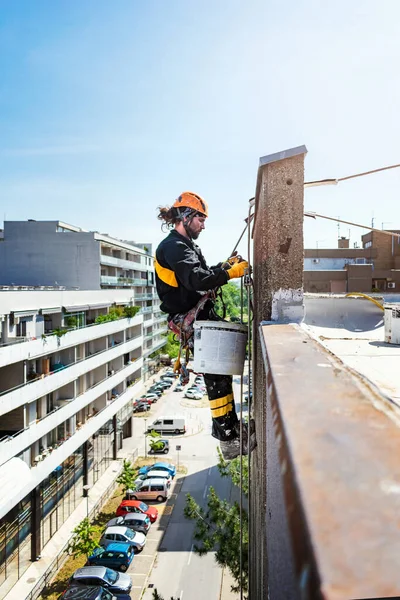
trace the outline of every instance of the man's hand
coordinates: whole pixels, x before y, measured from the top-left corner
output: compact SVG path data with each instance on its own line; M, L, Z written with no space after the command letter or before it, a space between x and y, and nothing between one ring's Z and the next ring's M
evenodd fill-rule
M248 262L246 261L241 261L243 262L238 262L232 265L227 271L229 278L229 279L238 278L244 276L245 272L249 267Z

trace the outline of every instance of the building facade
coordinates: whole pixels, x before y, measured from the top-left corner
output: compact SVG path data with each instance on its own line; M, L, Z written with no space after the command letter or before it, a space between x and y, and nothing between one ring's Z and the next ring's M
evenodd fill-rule
M0 485L3 492L0 499L0 598L4 597L30 564L40 556L41 550L82 500L83 486L92 485L101 477L123 444L123 439L133 434L133 400L141 395L146 374L146 362L150 354L165 344L166 323L152 292L146 289L135 296L136 288L102 289L90 291L45 289L0 290ZM136 304L140 310L134 316L132 307Z
M372 291L387 292L397 292L400 288L400 238L374 231L362 236L362 247L349 248L349 239L339 237L337 249L304 249L304 288L306 292L336 293L363 292L367 293ZM393 229L394 234L400 232Z

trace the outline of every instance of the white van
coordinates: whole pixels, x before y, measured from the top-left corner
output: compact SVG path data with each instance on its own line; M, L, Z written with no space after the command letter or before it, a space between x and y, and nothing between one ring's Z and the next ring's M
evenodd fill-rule
M186 432L185 418L181 417L159 417L147 428L147 432L155 431L161 433L175 433L177 434Z
M160 502L167 500L170 495L170 483L164 478L150 478L152 479L147 479L136 486L134 490L128 490L125 497L130 500L140 500L147 501L156 500Z

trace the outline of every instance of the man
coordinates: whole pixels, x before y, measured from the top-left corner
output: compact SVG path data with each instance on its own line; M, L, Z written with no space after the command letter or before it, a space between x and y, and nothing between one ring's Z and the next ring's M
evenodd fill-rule
M178 335L184 348L193 348L193 323L194 319L213 320L221 320L213 309L214 304L211 291L224 285L231 279L242 277L249 265L246 261L221 264L213 267L208 267L200 249L194 242L205 227L208 210L206 202L194 192L183 192L171 207L159 207L158 217L171 232L160 244L156 250L155 265L157 292L161 301L161 311L168 313L168 327ZM210 403L212 418L212 436L219 440L222 453L225 459L232 459L240 454L239 423L235 408L231 376L203 374ZM247 425L242 423L243 440L242 453L247 455ZM254 447L256 439L252 439L250 451Z

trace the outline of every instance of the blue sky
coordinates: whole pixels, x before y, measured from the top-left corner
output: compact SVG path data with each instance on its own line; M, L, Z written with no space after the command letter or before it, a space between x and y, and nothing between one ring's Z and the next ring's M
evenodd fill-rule
M306 180L336 177L400 162L400 81L397 73L400 62L400 3L396 0L326 3L319 0L201 0L115 0L0 0L0 216L9 219L57 219L122 238L157 243L163 235L156 217L156 206L170 204L185 188L203 195L210 204L210 219L199 241L210 264L227 257L241 232L249 198L254 194L259 157L300 144L307 144ZM399 170L330 187L309 189L305 195L305 209L368 224L374 216L377 227L400 228ZM335 223L305 220L305 246L335 247L338 230ZM351 228L351 242L359 241L362 230ZM340 235L348 235L349 227L341 226Z

